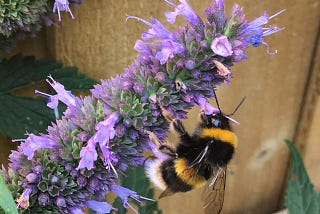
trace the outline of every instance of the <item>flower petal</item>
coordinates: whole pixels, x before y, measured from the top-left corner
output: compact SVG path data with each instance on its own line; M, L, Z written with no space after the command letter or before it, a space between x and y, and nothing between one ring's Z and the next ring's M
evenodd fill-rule
M231 73L227 67L225 65L220 62L216 60L214 60L215 66L216 64L218 74L221 76L226 76Z
M57 93L58 94L54 96L58 97L54 99L58 99L69 107L76 107L76 100L74 95L69 91L65 90L64 86L61 84L57 82L50 76L46 80Z
M219 109L216 108L211 105L210 104L207 100L208 99L203 96L204 95L200 95L195 97L195 101L198 105L202 111L204 111L206 115L210 115L215 114L220 112Z
M105 145L109 143L109 140L114 138L116 134L116 132L114 128L115 124L118 120L119 118L119 114L116 112L115 112L110 115L103 121L98 123L95 128L97 131L93 138L95 142L99 142L101 145Z
M83 147L80 152L80 159L81 157L79 164L77 168L77 170L84 168L86 168L89 170L94 168L94 161L96 161L98 156L95 146L96 146L96 142L94 142L93 138L90 138L86 147Z
M101 202L93 200L88 200L86 204L87 204L88 208L89 208L97 212L98 213L109 213L113 210L117 211L117 209L112 207L112 205L111 205L106 202Z
M58 144L58 143L50 139L46 136L37 136L33 134L29 134L28 138L20 145L23 152L27 157L30 161L34 156L34 154L37 150L45 148L50 149L52 149L59 145Z
M192 8L187 2L186 0L180 0L181 4L177 5L176 5L172 2L168 0L165 0L167 3L175 7L175 11L173 12L166 12L165 14L167 21L171 24L173 24L175 21L177 16L180 15L184 16L187 21L192 25L195 30L199 31L203 30L204 26L203 22L200 17Z
M61 18L60 11L65 11L69 12L72 18L72 19L76 19L75 18L70 8L69 9L69 4L68 0L55 0L54 6L53 9L54 14L57 10L58 14L58 20L61 21Z
M233 53L232 49L232 45L231 44L226 36L220 36L218 37L217 37L212 41L211 48L214 53L221 56L226 57L231 56Z

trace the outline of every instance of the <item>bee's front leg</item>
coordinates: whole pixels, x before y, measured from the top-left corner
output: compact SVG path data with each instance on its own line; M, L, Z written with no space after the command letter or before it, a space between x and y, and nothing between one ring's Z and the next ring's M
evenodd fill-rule
M170 155L168 156L178 157L177 153L176 153L175 149L166 142L161 142L161 141L153 132L145 130L145 134L146 133L148 134L151 141L157 146L158 146L159 151L160 151L165 154Z
M190 136L189 135L185 129L180 119L175 118L169 111L165 109L161 106L162 114L170 124L171 128L177 133L179 134L182 141L185 142L189 141L190 140Z
M212 127L212 118L210 116L206 115L204 111L201 111L200 115L201 123L202 127Z

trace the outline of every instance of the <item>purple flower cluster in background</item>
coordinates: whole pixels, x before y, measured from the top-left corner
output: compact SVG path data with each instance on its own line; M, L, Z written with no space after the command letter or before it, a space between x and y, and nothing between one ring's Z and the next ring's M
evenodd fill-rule
M187 2L183 0L177 5L170 1L165 1L173 7L174 11L165 13L168 22L174 24L177 15L182 15L191 26L181 27L175 32L171 32L154 17L149 22L130 15L127 19L137 19L151 28L142 34L142 40L136 41L135 48L140 54L124 73L108 80L103 80L91 90L93 96L77 97L65 90L63 86L49 77L48 82L56 91L57 95L47 95L50 99L48 106L54 109L60 101L67 105L64 115L47 129L48 133L37 136L31 133L10 156L9 170L2 169L9 183L13 186L18 183L17 191L14 193L21 211L42 212L49 211L63 213L83 213L82 208L89 208L101 213L107 213L116 209L104 201L108 192L112 192L122 198L124 208L132 208L128 199L147 200L133 191L118 185L118 173L124 173L128 166L142 166L145 159L142 153L150 149L150 141L144 130L152 131L161 139L165 139L168 133L168 126L161 114L160 105L177 118L184 119L187 115L186 110L198 105L208 114L217 113L217 109L213 108L207 100L213 97L215 88L222 83L229 83L232 76L231 66L235 63L248 58L246 50L250 45L257 47L263 44L267 45L264 37L283 29L275 27L264 27L273 16L264 15L250 22L245 17L242 6L234 5L230 16L225 15L224 0L215 0L213 5L207 8L206 13L207 21L202 20ZM57 10L63 11L58 4Z
M2 61L2 52L9 52L14 46L17 41L25 39L28 37L35 37L37 33L41 30L44 25L49 26L54 25L56 19L61 22L61 12L68 12L73 20L75 18L70 8L72 6L75 8L80 6L83 0L52 0L48 1L38 0L27 1L23 0L9 0L11 1L6 1L0 4L0 18L1 22L0 27L0 61Z

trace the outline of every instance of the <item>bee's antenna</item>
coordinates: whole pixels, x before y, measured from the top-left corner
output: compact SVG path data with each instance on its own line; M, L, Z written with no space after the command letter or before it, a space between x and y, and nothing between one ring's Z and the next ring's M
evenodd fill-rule
M240 102L231 114L230 114L226 116L230 116L234 115L241 105L242 105L246 98L246 96L243 98L242 99ZM220 110L220 109L219 108L219 110Z
M220 106L218 102L217 96L215 92L215 88L213 91L216 102L217 106L219 110L220 114L222 114L222 112Z

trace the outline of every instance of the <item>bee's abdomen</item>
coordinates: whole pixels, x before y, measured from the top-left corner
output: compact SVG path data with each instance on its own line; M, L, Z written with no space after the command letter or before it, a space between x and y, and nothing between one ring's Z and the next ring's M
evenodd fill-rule
M175 164L175 161L179 159L170 159L172 158L165 160L161 165L161 171L162 177L164 181L168 187L172 192L184 192L189 191L194 188L193 187L193 186L189 184L182 179L177 172Z
M182 185L188 187L186 191L203 186L206 182L207 179L203 176L199 174L197 170L193 168L186 168L188 167L188 163L187 159L183 158L179 158L175 159L171 159L172 163L168 163L168 165L170 164L172 169L170 170L174 171L175 178L178 183L179 181L179 185L184 184ZM181 191L183 190L178 190Z

